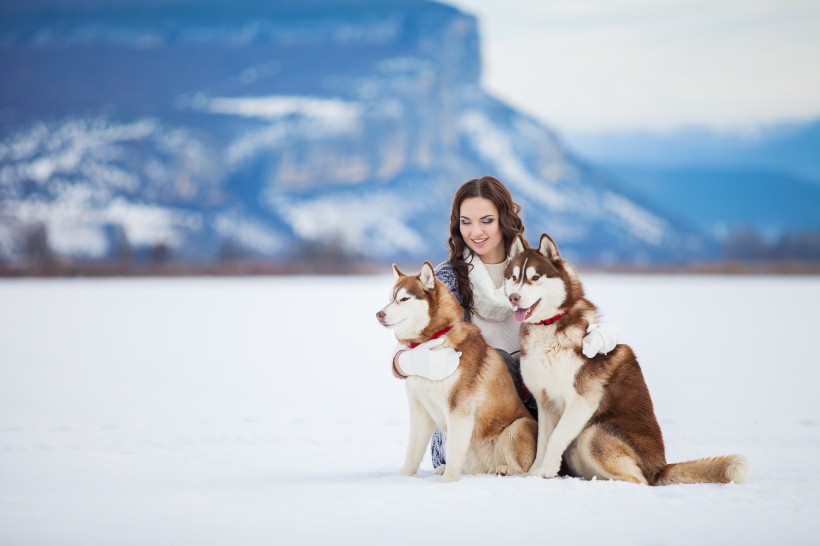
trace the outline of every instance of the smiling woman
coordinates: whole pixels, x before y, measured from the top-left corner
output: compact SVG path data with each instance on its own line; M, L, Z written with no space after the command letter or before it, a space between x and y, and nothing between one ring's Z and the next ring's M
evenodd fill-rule
M522 400L533 415L537 414L534 400L522 382L518 353L520 348L519 333L520 327L503 288L504 275L513 241L524 233L524 226L519 214L520 208L502 182L490 175L465 182L455 193L450 216L449 259L435 268L435 274L451 291L464 311L464 318L477 326L487 343L501 354ZM392 363L397 377L405 377L409 374L441 379L441 374L420 374L417 370L434 368L433 358L451 362L455 353L453 349L429 348L423 344L412 349L399 345ZM614 325L601 323L592 325L584 341L584 352L591 356L600 352L609 352L618 342L618 333ZM432 442L434 467L444 464L443 435L437 431Z
M503 274L506 258L515 235L524 232L525 227L519 216L520 206L514 202L508 189L498 179L488 176L466 182L456 192L451 210L450 227L450 237L447 243L453 272L458 283L458 291L463 297L462 305L471 312L475 311L473 281L486 280L482 277L468 275L470 269L490 267L500 278ZM502 307L506 304L502 294ZM480 258L473 263L474 255Z
M505 257L503 246L503 238L498 226L498 210L491 200L481 197L474 197L465 200L462 204L460 214L460 231L463 239L471 250L482 258L482 262L494 264L501 263Z

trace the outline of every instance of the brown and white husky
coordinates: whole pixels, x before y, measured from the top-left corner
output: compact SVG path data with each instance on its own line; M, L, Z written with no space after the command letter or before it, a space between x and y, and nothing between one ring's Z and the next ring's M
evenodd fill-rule
M435 277L432 265L426 261L418 275L404 275L393 265L396 278L390 303L376 314L382 325L393 330L399 342L411 347L436 337L445 337L445 345L462 353L455 373L437 382L418 376L410 376L405 380L410 409L410 432L405 461L400 471L408 476L416 474L435 426L446 434L446 464L435 469L445 482L457 480L461 473L523 474L528 471L535 457L537 425L519 398L510 375L500 355L486 343L477 327L462 320L463 310L447 287Z
M647 386L636 358L629 346L621 344L609 353L588 358L582 352L582 344L589 325L598 321L596 307L586 299L580 282L570 266L561 259L556 243L544 233L537 249L528 249L522 237L517 237L512 248L510 262L505 272L505 291L513 307L516 319L521 322L521 371L525 384L536 398L538 409L538 432L537 455L529 474L548 478L557 475L563 456L572 474L590 479L594 477L655 485L679 483L741 483L748 479L748 464L742 456L733 455L708 458L667 465L662 436Z

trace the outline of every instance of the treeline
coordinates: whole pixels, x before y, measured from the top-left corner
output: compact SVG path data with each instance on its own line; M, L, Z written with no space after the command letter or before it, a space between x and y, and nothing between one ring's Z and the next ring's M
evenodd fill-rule
M111 242L109 256L100 260L78 259L59 255L50 247L46 227L33 224L23 234L18 257L14 260L0 258L0 276L9 277L120 276L279 275L305 274L310 275L363 274L388 272L390 264L374 262L357 253L346 251L340 241L313 242L304 245L282 259L274 260L261 257L234 243L223 243L213 259L196 261L184 259L170 246L163 244L137 248L132 247L119 226L114 227L108 238ZM594 263L578 263L579 268L586 270L646 273L759 274L820 274L820 230L789 233L769 242L751 227L734 230L724 241L721 257L715 260L677 264L615 264L604 267Z
M749 227L735 230L730 233L725 240L723 246L724 255L726 260L752 263L777 262L820 262L820 231L809 231L789 232L772 241L768 241L755 229Z
M40 223L27 227L23 233L18 257L13 260L0 258L0 276L8 277L123 276L187 276L210 275L228 276L255 275L286 275L303 274L314 275L361 274L389 270L382 264L377 264L358 255L343 250L343 246L336 241L306 244L285 257L275 260L261 257L235 243L227 242L222 244L212 259L192 260L183 258L170 245L160 244L136 248L130 245L122 229L117 225L108 234L110 252L104 259L83 259L60 255L49 244L47 228Z

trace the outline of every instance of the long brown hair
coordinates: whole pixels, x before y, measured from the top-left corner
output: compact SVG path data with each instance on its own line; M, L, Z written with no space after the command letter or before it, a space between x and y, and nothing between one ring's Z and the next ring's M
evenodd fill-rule
M504 243L505 255L508 255L516 234L523 234L524 226L519 216L520 206L512 200L512 196L504 184L495 178L487 176L465 182L457 191L454 198L451 211L450 232L448 243L450 261L455 272L458 285L458 290L463 300L464 307L472 313L474 304L473 295L473 288L469 278L469 265L464 258L464 251L467 247L460 230L460 209L463 201L469 198L478 197L489 199L496 207L498 211L498 220Z

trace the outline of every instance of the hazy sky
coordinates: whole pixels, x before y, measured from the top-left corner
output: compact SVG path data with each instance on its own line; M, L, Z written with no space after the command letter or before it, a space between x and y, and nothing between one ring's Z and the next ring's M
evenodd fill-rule
M719 129L748 129L774 121L820 117L820 0L443 0L479 17L483 43L484 85L490 92L567 133L636 128L665 129L702 124Z

